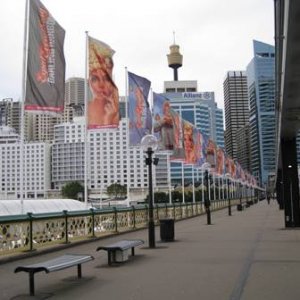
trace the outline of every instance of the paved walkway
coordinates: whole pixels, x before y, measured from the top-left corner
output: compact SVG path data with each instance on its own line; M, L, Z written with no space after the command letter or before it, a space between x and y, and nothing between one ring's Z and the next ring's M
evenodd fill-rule
M234 207L232 217L227 216L227 209L212 213L212 225L206 225L206 215L175 223L175 242L165 243L159 242L159 227L156 231L157 249L147 248L147 230L144 230L89 243L71 248L0 265L0 299L63 299L83 299L158 300L162 299L175 300L183 299L188 300L238 300L284 300L300 300L300 229L284 229L283 212L279 210L275 200L269 206L265 200L239 213ZM76 268L67 269L62 271L47 274L43 273L36 274L36 297L28 297L28 275L22 272L14 274L15 267L21 264L28 264L52 258L65 253L75 253L92 254L96 260L83 265L83 280L75 280ZM96 252L95 248L124 238L141 238L146 241L146 245L136 249L136 256L125 263L111 267L107 267L107 255L105 251Z

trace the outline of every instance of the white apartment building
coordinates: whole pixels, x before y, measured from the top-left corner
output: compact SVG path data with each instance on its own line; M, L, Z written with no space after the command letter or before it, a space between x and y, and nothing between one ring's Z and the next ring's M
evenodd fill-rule
M32 198L43 198L47 197L47 193L50 188L50 144L39 142L37 143L25 143L23 150L23 160L24 164L23 175L23 199ZM21 153L20 140L19 136L14 129L7 127L0 127L0 154L1 158L0 163L0 178L1 182L0 199L16 199L20 198L20 163Z
M146 195L148 184L148 170L145 164L145 155L141 149L136 147L132 148L128 152L127 133L127 118L121 118L119 129L111 129L88 131L88 179L89 195L105 193L107 186L116 183L124 185L130 184L130 198L143 197L144 189ZM54 189L60 190L66 183L77 180L84 183L84 149L85 123L83 117L75 117L73 122L60 124L54 127L54 142L52 148L52 182Z

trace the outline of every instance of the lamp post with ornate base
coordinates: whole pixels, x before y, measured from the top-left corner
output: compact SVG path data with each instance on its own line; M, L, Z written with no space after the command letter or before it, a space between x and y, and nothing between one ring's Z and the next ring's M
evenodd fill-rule
M145 162L148 167L148 178L149 196L149 200L148 221L148 236L149 248L155 248L155 228L153 212L153 187L152 168L152 164L157 165L158 163L158 158L153 158L153 154L154 152L157 148L157 140L155 136L153 135L147 135L145 136L144 136L141 142L142 149L146 152L147 156L145 160Z

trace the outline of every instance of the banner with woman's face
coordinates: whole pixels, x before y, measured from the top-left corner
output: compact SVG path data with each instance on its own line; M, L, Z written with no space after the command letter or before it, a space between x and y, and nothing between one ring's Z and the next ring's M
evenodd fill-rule
M88 114L87 123L88 129L111 128L117 128L119 125L119 97L118 90L112 78L113 61L112 57L115 51L106 44L93 38L89 37L89 84L92 96L88 103Z
M204 136L201 132L201 131L195 128L194 131L195 149L196 161L196 165L197 167L201 167L205 162L206 161L206 157L205 152L206 148Z
M184 140L185 158L184 163L187 164L191 165L195 165L196 163L195 143L194 138L194 126L190 123L184 120L183 121L183 134Z
M206 148L206 160L210 165L210 166L213 170L216 166L216 149L217 151L215 142L211 139L208 139L208 142Z
M224 175L225 169L225 157L224 150L220 147L218 147L217 150L217 158L216 169L216 173L219 175Z

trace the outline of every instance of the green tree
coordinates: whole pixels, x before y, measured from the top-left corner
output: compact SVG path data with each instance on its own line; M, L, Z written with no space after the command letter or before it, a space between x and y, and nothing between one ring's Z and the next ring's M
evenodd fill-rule
M78 199L78 193L82 193L83 196L84 194L84 188L82 184L76 181L68 183L62 188L62 196L66 198L74 199ZM84 197L82 197L82 200L84 200Z
M116 198L120 198L126 196L127 192L127 188L126 185L122 185L117 183L114 183L107 187L107 194L111 197Z
M182 193L178 191L173 191L172 194L172 201L173 203L182 202Z

